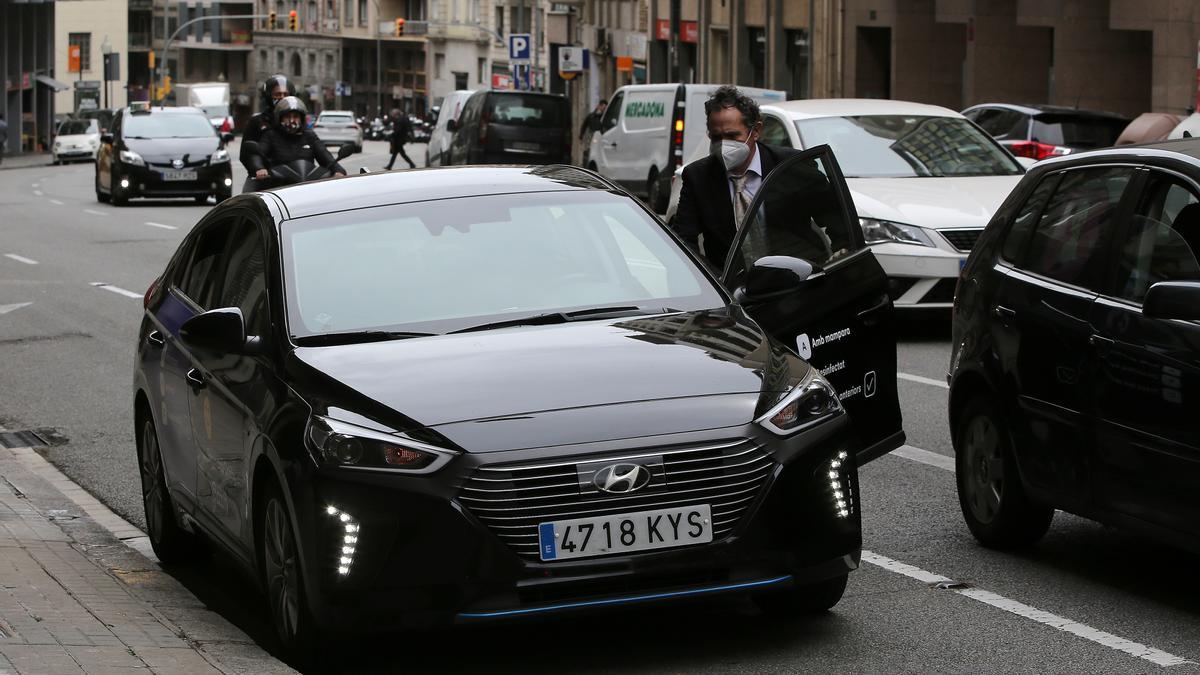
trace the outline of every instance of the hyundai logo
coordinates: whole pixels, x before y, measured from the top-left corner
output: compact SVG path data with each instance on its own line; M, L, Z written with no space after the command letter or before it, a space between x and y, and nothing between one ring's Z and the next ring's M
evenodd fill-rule
M618 463L603 467L595 472L592 481L596 488L603 492L614 494L622 494L631 493L645 487L651 480L650 470L640 464L628 463Z
M176 169L182 169L184 166L184 161L181 159L176 159L172 161L172 166Z

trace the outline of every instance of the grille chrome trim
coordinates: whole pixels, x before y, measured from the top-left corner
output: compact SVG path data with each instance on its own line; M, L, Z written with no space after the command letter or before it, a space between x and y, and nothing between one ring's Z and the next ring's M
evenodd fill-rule
M714 543L728 536L741 520L747 508L757 499L776 464L768 449L750 438L723 442L661 448L643 448L610 455L528 465L504 464L478 467L457 496L459 502L522 558L539 561L538 523L584 517L595 517L700 504L710 505ZM649 457L662 458L661 471L666 484L655 490L623 495L598 496L581 492L577 465L636 460Z

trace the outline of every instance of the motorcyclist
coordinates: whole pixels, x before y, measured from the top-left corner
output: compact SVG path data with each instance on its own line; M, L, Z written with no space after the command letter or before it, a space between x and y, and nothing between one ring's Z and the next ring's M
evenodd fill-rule
M282 74L276 74L261 83L259 89L262 110L251 117L245 129L239 157L248 173L253 174L250 159L256 152L254 145L274 123L274 116L273 109L277 102L287 96L294 96L296 91L294 83Z
M262 135L257 145L257 152L251 157L248 169L255 178L260 180L268 178L270 167L303 160L313 162L328 170L335 176L345 176L346 172L329 152L313 131L305 127L307 108L296 96L286 96L276 103L274 110L275 124Z

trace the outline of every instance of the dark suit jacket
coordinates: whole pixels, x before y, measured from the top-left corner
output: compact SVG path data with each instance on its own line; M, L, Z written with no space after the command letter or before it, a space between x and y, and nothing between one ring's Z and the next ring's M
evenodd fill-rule
M788 185L783 189L773 188L766 197L764 206L767 222L759 226L763 233L760 243L769 245L770 251L746 251L752 255L790 255L803 258L816 265L823 265L836 251L851 246L836 196L824 176L810 163L789 170ZM710 156L692 163L684 169L680 198L673 225L675 231L698 253L698 235L704 234L703 255L717 272L722 269L736 232L728 175L721 160ZM758 143L764 182L776 166L801 152L793 149Z

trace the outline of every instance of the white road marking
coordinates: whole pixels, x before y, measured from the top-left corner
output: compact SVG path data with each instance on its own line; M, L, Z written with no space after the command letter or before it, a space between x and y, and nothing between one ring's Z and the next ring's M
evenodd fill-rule
M0 315L2 315L33 304L32 302L26 302L22 303L17 303L4 305L0 305Z
M34 195L39 197L43 196L43 192L39 190L34 190Z
M32 188L37 189L40 187L40 183L36 183L36 182L32 184Z
M1195 663L1189 660L1112 634L1022 603L979 588L951 588L946 589L977 601L1077 636L1105 647L1147 660L1160 666L1171 666ZM864 550L862 554L862 561L901 575L929 584L954 582L949 578Z
M90 209L85 209L82 211L89 214L103 216L108 216L108 214L104 212L96 210Z
M175 226L169 225L148 221L147 220L144 224L148 226L164 229L172 230L179 229Z
M911 445L903 445L890 452L890 454L938 468L951 472L955 472L955 458L928 451Z
M61 201L56 199L49 199L48 201L53 204L58 205L62 205L65 203Z
M91 286L110 291L127 297L140 299L144 298L144 295L102 282L91 282Z
M36 265L39 263L37 261L15 254L3 254L8 258L29 265Z
M946 382L935 379L901 372L897 372L897 378L914 382L920 383L945 389L949 389L949 385Z

